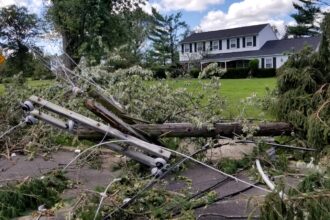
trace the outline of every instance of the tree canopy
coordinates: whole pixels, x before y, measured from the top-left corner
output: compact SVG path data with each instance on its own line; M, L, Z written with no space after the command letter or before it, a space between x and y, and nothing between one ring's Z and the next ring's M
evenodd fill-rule
M85 56L88 57L91 63L98 63L105 54L116 46L121 45L128 41L129 33L130 30L127 27L127 19L135 9L140 7L138 6L143 3L143 0L88 0L51 0L52 3L48 10L48 19L52 22L54 27L62 36L64 52L78 62L81 56ZM73 68L73 62L68 58L64 60L67 67L71 69Z
M327 14L322 25L323 36L319 52L316 53L309 48L307 48L298 54L292 55L284 66L279 70L278 85L278 95L276 104L274 106L278 119L289 122L297 129L300 136L306 138L309 145L323 149L330 144L330 140L330 73L329 56L330 52L329 48L330 36L330 32L329 28L330 22L330 14Z
M320 28L318 26L316 21L321 11L319 5L318 6L319 1L317 0L299 0L299 2L293 2L293 6L298 11L290 16L296 21L297 25L295 26L289 26L287 32L288 30L288 35L291 35L297 38L297 37L312 36L318 35L319 33Z
M33 71L32 59L32 55L29 51L29 47L35 47L31 40L39 34L38 24L39 20L35 14L30 14L25 7L19 7L15 5L11 5L11 6L0 9L0 45L9 57L7 63L7 71L9 75L15 74L21 71L26 75L31 75Z
M157 10L153 8L152 10L153 18L153 24L154 26L150 34L149 38L152 42L153 47L151 52L150 50L150 56L155 60L159 62L163 65L169 62L173 64L178 63L178 53L177 49L179 38L180 31L183 32L188 28L187 24L181 20L182 14L178 13L164 16L160 14Z

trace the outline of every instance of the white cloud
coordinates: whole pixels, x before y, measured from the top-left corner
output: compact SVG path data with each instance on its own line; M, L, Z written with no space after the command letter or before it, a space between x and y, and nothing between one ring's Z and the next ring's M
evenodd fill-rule
M45 2L42 0L0 0L0 8L2 7L6 7L10 5L16 5L22 7L26 7L29 11L30 13L34 13L39 14L42 8L46 2Z
M22 1L18 0L0 0L0 8L15 4L16 5L25 6L25 7L27 6L27 2L29 1L25 0L20 0Z
M214 30L236 27L264 23L270 23L276 25L280 32L284 31L284 27L285 23L283 18L289 14L293 9L292 0L243 0L243 1L236 3L231 4L229 8L227 13L220 10L214 11L210 11L202 20L199 26L203 31Z
M161 9L159 4L158 3L154 3L146 2L145 3L140 5L140 6L144 12L145 12L151 15L152 13L152 8L158 9L156 10L158 11L162 10Z
M212 5L216 5L223 4L224 2L224 0L159 0L161 1L155 4L158 5L158 8L165 11L177 10L194 11L202 11L206 9L207 9L208 6Z

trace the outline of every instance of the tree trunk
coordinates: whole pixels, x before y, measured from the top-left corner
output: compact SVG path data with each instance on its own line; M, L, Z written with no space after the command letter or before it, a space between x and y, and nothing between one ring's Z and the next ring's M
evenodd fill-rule
M67 32L62 32L62 41L63 49L65 54L63 56L63 63L67 69L73 70L75 67L75 63L77 63L80 61L74 58L74 50L75 44L74 46L74 41Z

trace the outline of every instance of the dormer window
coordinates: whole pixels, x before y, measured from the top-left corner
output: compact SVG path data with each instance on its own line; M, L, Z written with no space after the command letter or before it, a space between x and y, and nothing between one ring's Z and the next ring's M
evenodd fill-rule
M218 50L219 48L219 41L214 41L212 42L213 48L213 50Z
M246 46L248 47L252 47L253 45L253 37L246 37Z
M230 48L236 48L237 46L237 40L235 37L234 39L230 39Z

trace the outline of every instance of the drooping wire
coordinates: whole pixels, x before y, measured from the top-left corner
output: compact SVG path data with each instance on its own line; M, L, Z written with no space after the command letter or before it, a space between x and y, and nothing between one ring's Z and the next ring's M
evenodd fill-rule
M258 186L254 184L252 184L244 180L238 178L232 175L228 174L205 163L193 158L193 157L187 155L182 153L168 148L163 148L165 147L159 146L163 149L186 158L205 167L209 168L209 169L221 174L235 180L235 181L240 182L244 184L248 185L266 192L272 192L272 191L262 187Z
M158 180L162 179L185 162L186 161L190 159L188 158L183 158L176 163L166 169L165 172L158 176L156 175L138 192L128 201L123 204L117 209L116 209L112 212L104 217L103 219L106 220L110 219L112 215L118 211L127 207L135 201L147 190L155 184ZM200 149L190 155L192 157L208 149L209 149L210 145L208 144L206 144ZM223 146L219 144L218 144L214 146L212 147L215 148L221 146Z
M21 121L20 123L14 126L13 126L6 131L4 132L0 135L0 139L1 139L5 136L11 133L12 132L18 127L26 123L25 121Z
M63 173L73 162L74 162L82 155L86 153L86 152L90 150L106 144L117 143L130 142L132 141L126 140L112 140L114 141L110 141L99 143L88 148L81 152L68 163L62 170Z
M115 178L114 180L110 182L106 188L103 193L100 193L101 198L97 209L95 213L94 218L93 220L96 220L99 212L101 208L103 202L106 197L106 194L111 185L115 183L116 182L121 181L121 178Z

